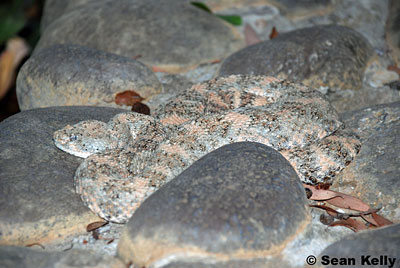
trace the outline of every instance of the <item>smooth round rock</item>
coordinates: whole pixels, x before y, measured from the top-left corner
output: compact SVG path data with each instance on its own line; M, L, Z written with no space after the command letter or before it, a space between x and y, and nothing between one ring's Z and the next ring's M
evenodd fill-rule
M129 221L118 246L118 254L127 264L130 260L139 267L184 260L199 260L203 262L217 262L235 259L251 260L279 253L297 233L303 231L310 220L305 193L298 176L288 161L281 154L269 147L255 142L241 142L224 146L204 156L145 200Z
M318 88L320 87L339 88L341 89L348 88L356 89L362 86L363 74L369 60L374 54L371 46L363 36L355 31L347 27L335 25L317 26L297 30L281 34L276 38L249 46L233 54L226 59L221 66L219 75L241 74L269 75L304 83L306 85Z
M87 208L76 193L73 181L74 173L82 160L66 153L56 148L52 140L54 131L63 127L67 124L73 124L86 119L108 120L116 114L124 110L118 109L90 107L54 107L25 111L8 118L0 123L0 244L19 245L24 245L32 243L47 243L74 234L86 232L86 225L100 219Z
M46 0L44 3L43 12L41 20L40 25L41 32L43 32L47 26L60 17L64 14L71 11L76 8L80 8L84 5L90 2L97 1L103 1L101 0L76 0L72 1L56 0Z
M396 89L392 89L387 86L380 87L374 88L368 85L363 85L360 89L356 90L347 89L338 91L330 92L325 96L331 104L339 113L343 113L367 108L373 106L381 104L392 103L390 102L400 101L400 92Z
M277 7L283 15L290 17L300 17L310 16L317 12L321 15L331 10L331 0L204 0L199 2L204 2L214 11L222 10L232 8L238 8L260 6L271 5Z
M400 19L400 2L395 0L391 0L388 8L389 12L385 30L385 37L388 45L390 49L389 52L391 55L397 66L400 66L400 29L399 25Z
M140 57L139 60L149 66L158 68L168 72L179 72L195 67L199 64L220 60L243 46L244 42L235 28L226 22L211 14L192 5L187 1L139 0L135 1L127 0L111 0L107 1L92 2L66 13L47 27L37 45L36 50L41 49L59 43L71 43L83 45L129 57Z
M342 114L342 119L349 130L353 131L360 136L362 143L361 149L357 156L346 169L337 176L332 187L339 191L348 193L359 198L375 208L383 207L380 213L390 220L395 221L400 220L400 182L399 178L400 170L400 102L395 103L385 104L376 106L357 111Z
M42 268L49 267L78 268L86 267L87 268L93 267L100 268L122 268L126 267L119 259L105 255L97 254L93 252L84 250L78 250L74 249L63 252L45 251L41 249L31 249L26 247L4 246L0 246L0 267L5 268Z
M355 267L359 268L368 267L399 267L400 261L400 224L396 224L370 231L367 231L351 235L327 247L318 257L318 267L338 267L337 265L327 265L326 261L335 258L346 261L350 259L354 259L354 264L350 263L347 267ZM321 263L323 256L325 260L325 264L323 266ZM344 264L340 267L346 267Z
M21 110L54 106L88 105L93 106L107 106L116 107L115 98L118 93L128 90L133 90L145 99L162 92L162 85L152 71L143 64L135 60L109 53L76 45L55 45L42 50L31 57L22 67L17 77L17 92L18 102Z

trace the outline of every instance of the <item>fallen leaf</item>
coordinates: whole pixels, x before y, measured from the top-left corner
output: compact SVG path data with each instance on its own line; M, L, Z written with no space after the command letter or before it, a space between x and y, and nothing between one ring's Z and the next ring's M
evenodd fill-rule
M391 65L387 67L387 70L395 72L400 75L400 68L399 68L396 66Z
M354 219L348 218L350 219L345 219L333 222L328 226L343 226L348 228L354 231L355 232L368 229L368 227L364 224Z
M124 91L117 94L115 98L115 103L119 105L123 105L130 106L134 105L134 104L142 101L143 99L139 94L132 90L126 90L128 91Z
M318 189L314 186L303 184L304 188L311 190L312 194L310 198L308 199L315 200L327 200L338 196L337 193L329 190Z
M29 54L30 49L28 45L25 40L19 37L15 37L7 41L6 49L1 53L0 58L0 99L2 99L6 94L8 90L12 85L15 80L16 69L19 65L23 58Z
M269 36L270 39L276 38L279 34L275 27L273 27Z
M363 202L359 199L352 196L341 193L335 192L339 195L336 197L325 201L337 207L359 211L367 211L371 209L369 205Z
M349 195L334 191L321 189L317 189L317 187L309 185L303 184L304 187L312 191L312 196L308 199L315 200L323 200L335 206L342 208L350 209L364 212L371 209L369 205L363 202L359 199Z
M198 2L195 1L191 2L192 5L205 11L209 13L213 13L209 7L205 4L201 2Z
M242 18L240 16L236 15L229 15L215 14L216 16L229 23L233 25L238 26L242 24Z
M146 105L140 102L133 104L132 107L131 111L132 111L143 114L148 115L150 115L150 108Z
M95 230L107 224L109 222L105 221L95 221L97 222L93 222L87 225L86 230L88 232L94 231Z
M14 76L14 71L13 67L14 55L11 51L4 50L0 56L0 99L2 99L6 94L11 86Z
M194 1L190 2L193 6L194 6L207 12L208 13L213 14L223 20L233 25L241 25L242 23L242 19L240 16L236 15L230 15L214 14L210 8L205 4L201 2Z
M394 223L381 216L375 213L373 213L371 214L374 219L378 225L379 227L393 224Z
M38 243L30 243L32 244L27 244L26 247L38 246L42 248L42 249L46 249L45 248L42 244Z
M244 30L244 35L247 46L255 44L261 42L261 40L257 33L256 32L251 25L247 24L246 23Z
M379 227L379 222L378 224L374 218L373 218L371 214L367 214L369 215L361 215L362 218L367 222L377 227Z

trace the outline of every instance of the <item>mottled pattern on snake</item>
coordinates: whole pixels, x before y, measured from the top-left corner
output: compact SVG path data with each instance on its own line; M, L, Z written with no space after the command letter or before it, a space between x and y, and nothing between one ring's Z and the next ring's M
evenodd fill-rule
M161 107L153 117L135 113L120 113L107 123L92 120L82 122L55 132L54 137L56 146L63 150L81 157L87 157L79 167L75 175L76 187L86 205L100 216L113 222L126 222L143 200L202 156L226 144L242 141L253 141L269 145L282 153L295 169L302 181L307 183L330 182L340 170L350 163L359 150L360 144L357 138L344 130L336 112L318 91L299 85L269 77L237 75L217 78L194 86Z

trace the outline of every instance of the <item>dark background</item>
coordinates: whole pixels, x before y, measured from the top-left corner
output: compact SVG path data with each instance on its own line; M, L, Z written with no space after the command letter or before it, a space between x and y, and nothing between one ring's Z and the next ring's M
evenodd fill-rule
M7 48L7 42L11 39L17 36L23 38L29 47L31 52L36 44L40 36L40 21L45 0L0 0L0 61ZM12 68L7 68L7 62L0 63L0 79L4 79L5 72L11 72L13 77L11 84L8 87L4 88L7 92L0 100L0 121L20 111L18 105L16 94L15 81L19 69L29 56L27 54L18 64L18 65Z

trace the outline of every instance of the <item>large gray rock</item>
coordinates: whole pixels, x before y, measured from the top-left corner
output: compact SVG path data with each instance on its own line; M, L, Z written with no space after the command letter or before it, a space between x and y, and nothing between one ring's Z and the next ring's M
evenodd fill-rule
M76 0L72 1L56 0L46 0L44 4L43 13L42 15L40 29L41 27L41 32L43 32L47 26L60 17L64 14L68 13L76 8L80 8L86 4L95 1L103 1L101 0Z
M189 69L203 63L212 62L223 58L242 47L244 43L236 30L231 25L215 16L195 7L188 2L179 0L174 1L152 0L108 0L110 1L91 2L66 13L49 25L43 33L35 51L54 44L65 43L79 44L129 57L135 57L140 55L140 61L149 66L155 66L169 72L178 72Z
M223 262L237 259L249 263L258 258L264 258L280 252L294 237L297 233L303 231L310 219L304 190L296 173L287 160L275 150L262 144L250 142L242 142L224 146L206 155L145 200L129 221L120 241L118 251L126 263L132 261L140 267L159 264L167 265L171 260L178 261L208 263Z
M334 108L340 113L358 110L381 104L392 103L390 102L400 101L400 91L386 86L375 88L365 84L358 90L353 90L349 89L331 92L325 95Z
M348 193L361 199L375 208L382 207L381 214L391 220L400 220L400 206L399 202L400 198L400 134L400 102L375 106L361 110L342 114L342 119L348 128L360 136L362 143L361 149L357 156L345 170L336 178L332 187L342 192Z
M387 43L390 48L390 52L393 59L397 65L398 66L400 66L400 10L400 2L396 0L390 0L389 11L388 19L386 24L385 35L387 42Z
M161 92L162 85L152 71L143 64L135 60L110 53L75 45L56 45L42 50L30 58L23 66L18 74L17 85L17 93L19 105L21 110L54 106L84 105L116 107L115 98L118 93L131 89L144 98L148 98Z
M23 247L7 246L0 246L0 267L5 268L42 268L53 267L74 268L72 267L80 268L84 267L87 268L91 267L102 268L122 268L126 267L122 262L115 258L108 256L97 254L93 252L73 249L65 252L50 252L41 250L37 250Z
M400 223L386 227L371 231L366 231L349 236L333 244L325 249L318 258L319 267L337 267L338 263L333 263L334 259L335 258L344 262L340 267L399 267L400 263ZM350 259L354 259L353 263L350 262ZM347 261L348 266L344 265Z
M69 235L86 232L86 225L99 219L83 205L79 195L75 193L73 181L74 172L82 160L65 153L55 147L52 140L54 131L63 127L67 124L72 124L87 119L108 120L117 113L124 111L119 109L88 107L52 107L54 108L36 109L22 112L0 122L0 244L25 245L31 243L45 243L64 238Z
M317 15L321 15L326 12L331 11L331 0L202 0L198 2L204 2L208 6L214 11L222 10L232 8L238 8L271 5L277 7L283 15L291 17L296 17L300 16L304 18L304 16L310 16L318 11Z
M220 69L219 75L240 74L246 74L269 75L288 79L306 84L317 88L321 87L338 88L351 88L356 89L362 86L363 74L369 60L374 53L371 46L368 42L362 35L351 29L343 26L333 25L328 26L316 26L297 30L281 34L276 38L247 47L229 56L223 63Z

